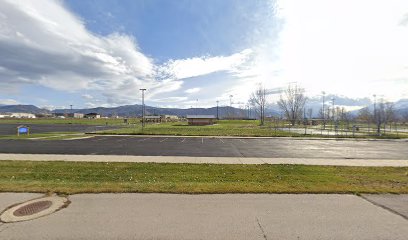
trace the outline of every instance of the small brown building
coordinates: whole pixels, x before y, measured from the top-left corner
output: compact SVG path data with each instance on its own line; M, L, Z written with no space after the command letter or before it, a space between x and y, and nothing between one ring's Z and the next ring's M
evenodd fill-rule
M160 116L144 116L145 122L161 123L162 121L162 117Z
M195 126L202 125L212 125L215 123L216 117L213 115L187 115L188 125L197 125Z

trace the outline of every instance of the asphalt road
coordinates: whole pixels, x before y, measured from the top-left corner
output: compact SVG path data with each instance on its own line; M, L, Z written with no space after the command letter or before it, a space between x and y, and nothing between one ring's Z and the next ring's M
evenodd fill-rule
M267 239L310 240L320 239L341 240L355 239L362 240L392 239L397 240L405 240L408 235L408 221L403 217L354 195L335 195L323 194L319 195L305 194L232 194L210 195L146 194L81 194L69 196L71 203L68 207L48 216L29 221L16 223L0 224L0 240L19 239L41 240L54 239L173 239L181 240L186 239L220 239L224 240L257 239L263 240ZM39 195L31 194L0 193L0 206L2 210L12 204L33 198Z
M383 159L408 160L408 142L404 141L374 141L352 140L305 140L285 138L261 139L255 139L235 138L231 139L221 138L208 138L160 137L141 137L137 136L129 137L123 136L119 137L109 136L97 136L92 138L72 140L0 140L0 153L62 154L105 155L124 155L147 156L181 156L204 157L253 157L276 158L315 158L358 159Z
M30 132L32 133L36 133L59 132L90 132L116 128L119 126L99 126L89 125L67 124L0 124L0 135L15 135L17 131L17 127L21 125L25 125L30 127Z

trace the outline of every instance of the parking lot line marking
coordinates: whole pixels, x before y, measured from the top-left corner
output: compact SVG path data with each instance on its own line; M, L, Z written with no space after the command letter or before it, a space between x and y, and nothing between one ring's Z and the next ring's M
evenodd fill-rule
M183 138L181 142L183 143L186 139L187 138Z
M106 138L98 138L93 141L99 141L106 140Z
M203 137L202 139L202 145L203 143Z
M169 138L166 138L162 140L159 142L163 142L167 140Z
M241 139L237 139L243 143L247 143L247 142Z
M125 138L117 140L117 142L121 142L127 140L127 138Z
M223 143L225 143L220 137L219 140Z
M139 142L141 142L149 139L151 138L146 138L139 140Z

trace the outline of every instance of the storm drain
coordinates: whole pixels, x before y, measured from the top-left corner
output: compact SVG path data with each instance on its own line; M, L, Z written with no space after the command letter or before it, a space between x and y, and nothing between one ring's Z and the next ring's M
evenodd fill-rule
M50 197L45 197L37 199L31 200L27 202L15 205L8 208L1 214L0 219L3 223L24 221L35 219L44 216L48 215L57 211L66 206L70 203L68 199L64 197L54 196L48 196Z

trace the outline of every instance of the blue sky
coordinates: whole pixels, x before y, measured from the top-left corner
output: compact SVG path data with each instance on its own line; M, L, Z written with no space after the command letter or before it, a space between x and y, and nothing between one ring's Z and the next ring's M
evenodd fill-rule
M382 1L374 2L370 1L334 0L288 1L272 0L137 0L64 0L3 0L0 6L0 104L34 104L46 108L77 107L115 106L129 104L141 104L139 88L146 88L147 105L166 107L214 106L217 99L224 105L229 104L229 96L233 95L234 107L244 107L251 92L261 83L268 89L281 89L294 82L305 88L309 97L319 97L321 91L353 98L371 98L373 94L392 101L408 97L408 47L408 2L401 0ZM279 95L269 96L272 103Z

